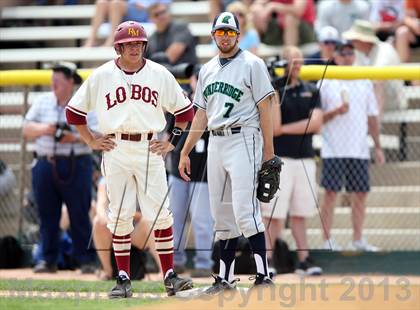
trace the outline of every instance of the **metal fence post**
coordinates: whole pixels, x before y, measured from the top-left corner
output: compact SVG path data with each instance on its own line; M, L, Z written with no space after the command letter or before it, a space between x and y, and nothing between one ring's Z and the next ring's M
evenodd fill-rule
M23 129L21 132L20 144L19 173L19 220L18 235L20 239L22 235L23 223L23 212L25 196L26 178L26 147L27 143L26 139L23 134ZM27 114L28 106L29 86L25 86L23 92L24 93L23 100L23 111L22 109L23 116Z

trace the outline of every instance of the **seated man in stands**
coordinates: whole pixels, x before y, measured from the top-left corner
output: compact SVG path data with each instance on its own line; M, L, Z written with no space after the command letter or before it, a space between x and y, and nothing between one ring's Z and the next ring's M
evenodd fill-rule
M388 41L396 36L396 31L397 27L403 23L404 17L404 0L385 0L380 1L371 1L370 15L369 20L372 24L378 38L382 41Z
M110 26L109 34L103 46L113 46L114 32L118 24L124 21L131 20L136 21L141 23L148 22L149 18L147 10L149 6L159 2L170 3L172 0L96 0L95 8L95 12L92 18L91 25L91 31L89 37L86 41L84 47L90 47L95 46L99 28L108 16L108 21L111 25Z
M360 20L356 20L351 28L347 31L343 33L343 38L347 40L351 40L355 50L355 65L364 66L374 66L378 67L385 66L395 66L400 64L400 60L397 52L393 46L389 43L380 41L376 35L373 24L368 21ZM387 80L383 81L375 81L374 83L376 98L378 103L380 115L382 115L384 110L399 109L400 105L403 82L400 80Z
M316 31L319 32L323 28L327 26L335 27L340 35L351 27L355 19L365 20L369 20L369 13L370 5L369 1L361 0L329 0L327 1L318 1L316 25Z
M195 49L196 45L196 41L189 29L187 24L172 20L168 5L161 2L159 2L149 6L148 11L151 21L155 24L156 30L149 38L145 57L161 64L165 64L174 65L184 63L197 64L197 58Z
M406 9L403 24L398 27L396 31L395 46L398 53L403 63L410 61L410 55L411 53L410 48L416 48L420 47L420 2L416 0L406 0Z
M315 14L314 0L258 0L252 5L251 10L253 14L253 21L256 28L259 33L263 43L271 45L291 45L296 46L311 42L315 42L314 28Z
M93 237L98 256L102 267L98 275L101 280L108 280L112 279L113 273L111 262L112 236L111 233L107 227L107 215L106 215L108 203L106 191L105 179L101 178L98 185L96 208L96 214L93 221ZM134 220L136 222L134 231L131 236L131 242L138 250L149 250L158 266L160 269L159 257L155 249L153 235L149 235L150 231L150 226L142 218L139 212L136 212Z

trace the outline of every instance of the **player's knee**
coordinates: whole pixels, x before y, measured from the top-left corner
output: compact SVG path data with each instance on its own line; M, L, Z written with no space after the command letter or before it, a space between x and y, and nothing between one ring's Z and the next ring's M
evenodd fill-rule
M239 229L241 233L245 236L251 235L255 233L255 229L252 229L255 227L255 223L252 217L248 218L246 218L238 219L236 222Z
M153 230L163 230L168 228L172 226L173 224L173 220L172 216L168 216L164 218L158 218L153 227Z
M93 226L97 229L102 229L106 228L107 224L107 218L101 215L98 214L94 217L93 222Z
M119 236L121 236L129 234L134 230L133 222L131 221L121 221L123 220L116 221L110 220L107 225L107 227L111 232L113 234Z

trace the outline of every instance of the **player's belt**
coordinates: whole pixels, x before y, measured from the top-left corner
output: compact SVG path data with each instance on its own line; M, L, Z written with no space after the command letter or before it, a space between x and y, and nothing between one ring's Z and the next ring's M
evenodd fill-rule
M138 142L142 140L142 134L140 133L121 133L120 135L120 139L122 140L133 141ZM151 140L153 136L153 133L148 133L147 136L147 140ZM111 137L116 137L116 134L110 134Z
M241 127L235 127L231 128L221 129L212 130L211 132L213 136L225 136L233 134L240 133L241 131Z

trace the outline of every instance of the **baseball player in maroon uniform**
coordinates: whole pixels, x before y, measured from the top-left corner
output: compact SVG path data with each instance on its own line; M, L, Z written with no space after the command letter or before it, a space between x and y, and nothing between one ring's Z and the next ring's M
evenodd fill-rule
M113 247L119 272L116 285L108 295L112 298L132 297L130 278L130 251L131 245L130 234L133 230L133 220L137 198L144 217L152 223L156 247L160 258L167 294L173 296L176 292L192 288L191 279L181 279L173 270L173 237L172 230L173 218L169 209L168 192L163 155L172 150L180 135L194 115L191 103L173 76L162 66L143 57L147 42L147 36L143 27L138 22L128 21L117 26L114 39L114 47L119 57L106 63L95 70L77 91L67 106L67 122L75 125L86 143L95 150L103 150L102 172L106 180L109 201L108 226L113 236ZM157 133L163 130L166 124L164 110L174 114L176 118L175 126L170 141L157 141ZM102 137L95 137L86 126L86 113L93 110L96 112Z

